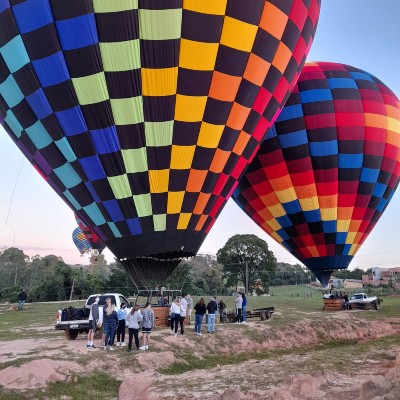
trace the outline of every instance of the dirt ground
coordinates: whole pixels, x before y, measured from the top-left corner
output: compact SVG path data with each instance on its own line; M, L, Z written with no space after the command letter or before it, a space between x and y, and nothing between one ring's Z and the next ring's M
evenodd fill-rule
M67 341L61 332L54 332L51 338L9 340L0 343L0 385L4 388L24 391L32 389L45 389L50 382L73 381L75 375L106 369L113 363L123 363L124 369L117 398L121 400L202 399L211 400L268 399L281 400L304 399L325 399L400 400L400 348L398 339L400 328L400 318L388 318L378 321L366 321L354 313L338 313L330 318L334 322L335 330L325 323L307 319L282 327L260 322L249 322L245 327L233 324L219 325L214 335L195 336L188 326L184 336L172 337L168 329L155 331L149 351L127 353L123 347L112 352L99 348L99 338L95 342L98 348L90 352L86 347L86 335L79 335L76 340ZM182 363L182 373L172 374L162 370L175 363ZM216 356L220 357L221 364L210 365L207 360ZM226 358L233 354L240 356L229 363ZM184 369L193 362L197 362L198 367ZM43 327L37 326L38 333L43 331Z

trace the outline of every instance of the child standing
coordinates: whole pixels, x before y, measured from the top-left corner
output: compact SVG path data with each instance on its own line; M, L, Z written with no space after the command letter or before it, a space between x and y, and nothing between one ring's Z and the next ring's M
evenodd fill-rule
M141 313L143 317L142 329L143 339L143 345L139 348L142 350L148 350L149 346L150 339L150 335L154 324L154 313L149 302L147 302L145 306L145 307Z
M117 337L117 341L116 345L117 347L121 346L122 347L126 346L125 341L124 343L125 333L125 328L126 324L125 323L125 319L127 314L126 305L125 303L121 303L121 308L117 311L118 320Z

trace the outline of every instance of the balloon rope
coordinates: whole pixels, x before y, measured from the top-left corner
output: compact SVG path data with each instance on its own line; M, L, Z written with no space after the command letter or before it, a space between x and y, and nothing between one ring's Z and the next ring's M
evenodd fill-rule
M19 178L22 168L24 162L24 158L22 158L18 173L15 181L14 186L10 200L10 201L7 214L5 223L8 228L12 230L13 234L13 247L15 247L15 231L13 227L8 224L8 219L10 214L11 208L12 203L14 195Z

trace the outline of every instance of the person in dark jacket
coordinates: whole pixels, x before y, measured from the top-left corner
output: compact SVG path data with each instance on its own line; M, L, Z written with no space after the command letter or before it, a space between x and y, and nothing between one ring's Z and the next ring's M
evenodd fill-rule
M218 305L215 298L211 296L210 301L207 305L208 318L207 323L207 333L209 334L213 334L215 330L215 324L216 314L218 309Z
M91 306L89 317L89 329L87 341L87 348L91 350L95 348L94 344L93 343L94 335L97 329L97 323L99 319L99 306L98 304L99 300L99 296L95 297L95 301Z
M206 308L205 303L203 298L201 298L199 302L196 304L194 308L195 312L195 333L198 335L202 335L201 332L201 326L204 314L206 313Z
M116 305L112 304L107 307L106 314L106 322L107 330L105 340L104 350L106 350L108 346L110 350L114 350L113 346L114 342L115 335L118 322L118 316L116 311L115 310L115 306Z
M23 310L24 302L25 304L26 298L27 296L25 291L23 290L22 290L19 295L18 300L18 306L17 310Z
M226 312L225 314L226 309L226 305L222 299L221 299L218 305L219 315L220 313L220 323L224 323L226 319Z

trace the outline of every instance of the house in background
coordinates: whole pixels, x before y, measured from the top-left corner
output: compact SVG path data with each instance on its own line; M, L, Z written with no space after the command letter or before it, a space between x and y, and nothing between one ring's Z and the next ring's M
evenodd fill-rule
M343 284L345 289L354 289L363 288L364 286L363 282L362 280L352 279L344 279L344 280Z
M364 285L373 285L371 286L386 285L392 284L394 285L398 284L399 280L400 269L399 267L395 268L384 268L376 267L372 269L372 273L368 275L363 275L362 278Z
M327 287L329 288L327 289L340 289L344 288L344 279L336 278L332 276L331 279L330 279Z

